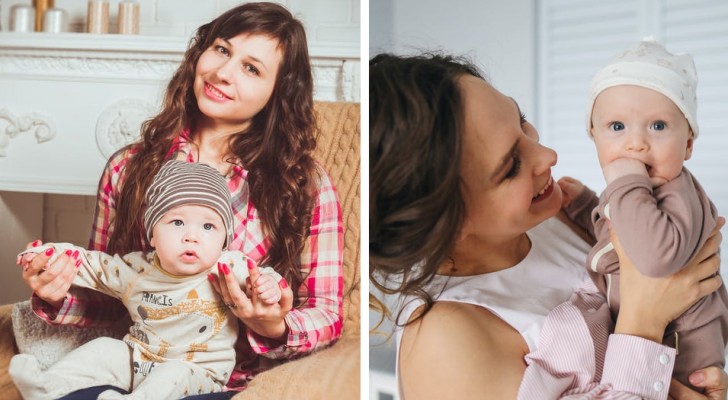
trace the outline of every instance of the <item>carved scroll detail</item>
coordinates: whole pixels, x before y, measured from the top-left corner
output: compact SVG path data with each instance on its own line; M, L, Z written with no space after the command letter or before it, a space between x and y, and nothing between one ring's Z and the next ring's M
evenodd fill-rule
M25 132L32 132L38 143L42 143L52 140L56 134L56 127L50 117L35 113L23 116L17 116L12 113L6 108L0 108L0 120L4 120L9 123L4 128L0 127L0 157L7 157L7 150L10 140Z

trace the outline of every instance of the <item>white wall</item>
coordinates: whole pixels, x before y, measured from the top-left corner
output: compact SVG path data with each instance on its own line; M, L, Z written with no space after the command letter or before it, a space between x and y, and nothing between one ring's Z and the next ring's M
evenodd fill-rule
M456 55L467 55L489 76L491 83L502 92L516 99L528 118L534 120L536 93L536 5L534 0L499 1L495 0L460 0L455 2L431 0L370 0L370 57L380 52L413 53L423 50L437 50Z

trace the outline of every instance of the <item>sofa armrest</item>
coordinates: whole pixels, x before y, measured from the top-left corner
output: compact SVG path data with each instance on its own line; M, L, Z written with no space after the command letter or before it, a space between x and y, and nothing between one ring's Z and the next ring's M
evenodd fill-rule
M247 389L234 397L233 400L267 399L294 399L299 400L312 399L360 399L360 338L356 335L343 338L333 346L297 360L286 363L258 375L250 383Z
M18 352L17 347L15 342L11 316L12 304L0 306L0 399L21 400L21 396L15 387L8 373L8 368L11 357Z

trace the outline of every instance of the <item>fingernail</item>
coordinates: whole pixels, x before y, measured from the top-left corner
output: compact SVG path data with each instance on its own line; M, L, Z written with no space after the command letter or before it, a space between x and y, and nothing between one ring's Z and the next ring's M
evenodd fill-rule
M702 372L698 372L691 374L689 377L689 381L694 385L702 383L705 379L705 374Z
M81 260L77 260L75 264L76 267L78 268L80 266L81 262Z
M66 250L65 253L66 255L70 257L72 255L72 251L69 249L70 250Z
M74 259L78 259L79 254L80 254L78 250L75 250L72 255L72 256Z
M45 255L47 256L51 256L54 252L54 248L49 248L45 251Z
M255 263L250 259L247 259L247 268L249 269L253 269L255 267Z
M279 285L280 287L285 289L285 288L289 287L288 286L287 282L284 277L280 282Z
M223 273L226 275L228 275L230 271L227 265L226 264L222 264L223 269Z
M33 247L35 247L39 245L40 244L40 240L36 240L30 245Z
M219 261L217 264L218 271L221 273L223 272L222 265Z
M215 280L215 275L211 273L207 275L208 280L212 282L216 281Z

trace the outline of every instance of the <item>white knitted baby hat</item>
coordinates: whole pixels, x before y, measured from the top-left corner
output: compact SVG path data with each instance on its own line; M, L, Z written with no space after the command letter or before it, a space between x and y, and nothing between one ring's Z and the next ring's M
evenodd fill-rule
M632 85L639 86L654 90L664 95L674 102L684 115L688 122L693 133L693 138L697 138L699 131L697 121L697 99L696 92L698 80L697 73L692 56L688 54L673 54L668 51L651 37L649 37L619 55L597 73L592 80L586 111L586 125L588 134L591 127L591 119L594 102L599 94L604 90L611 87L622 85Z

